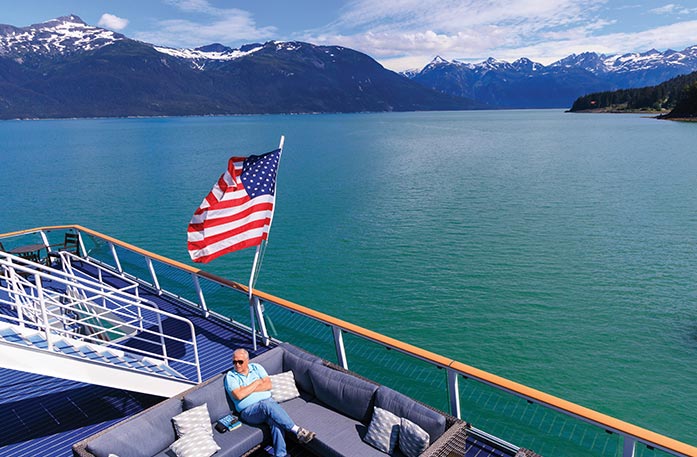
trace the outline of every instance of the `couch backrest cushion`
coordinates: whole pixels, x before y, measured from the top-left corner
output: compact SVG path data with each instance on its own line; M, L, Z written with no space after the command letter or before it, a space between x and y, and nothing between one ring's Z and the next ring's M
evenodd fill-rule
M366 423L370 420L373 408L373 397L377 389L376 385L346 373L315 363L308 371L313 385L316 398L337 411L356 420Z
M284 371L288 371L283 369L283 359L284 351L281 347L276 347L251 359L250 362L257 363L263 366L266 371L269 375L282 373Z
M102 435L95 438L87 444L87 450L97 457L107 457L111 454L115 454L121 457L141 457L145 455L149 456L157 454L169 447L176 439L176 434L171 418L183 412L182 403L178 396L165 401L124 422L118 424L116 428L108 431Z
M429 434L431 444L444 433L446 422L445 417L441 414L392 389L381 385L377 390L375 397L375 406L388 410L399 417L403 417L413 422L425 430Z
M295 381L301 390L313 395L315 395L313 384L310 378L309 373L310 368L314 366L323 366L320 362L306 359L288 351L284 351L283 358L283 371L293 371Z
M278 345L286 351L284 352L289 352L303 359L307 360L311 362L317 362L321 363L323 362L321 358L298 347L286 342Z
M183 404L184 410L188 410L201 405L206 404L211 418L211 423L235 410L234 409L234 404L227 394L224 384L224 380L225 374L219 374L197 389L185 394Z
M308 369L313 364L321 364L322 359L287 343L282 344L250 360L263 366L269 375L279 374L288 371L292 371L297 385L304 392L314 395L313 387L308 375Z

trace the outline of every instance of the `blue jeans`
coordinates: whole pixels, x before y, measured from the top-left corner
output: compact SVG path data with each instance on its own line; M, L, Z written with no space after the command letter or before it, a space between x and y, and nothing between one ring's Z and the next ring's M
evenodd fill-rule
M274 453L276 457L284 457L287 455L284 435L285 431L290 431L295 424L283 408L274 400L269 398L262 400L247 407L240 413L241 419L249 424L256 425L265 423L269 426L271 430Z

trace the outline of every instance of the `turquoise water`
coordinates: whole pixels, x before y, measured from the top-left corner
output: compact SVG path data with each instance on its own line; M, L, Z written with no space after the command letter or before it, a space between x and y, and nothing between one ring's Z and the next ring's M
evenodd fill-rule
M282 133L287 139L279 175L277 209L258 288L689 443L697 445L697 253L697 125L658 121L634 115L577 115L546 111L509 111L92 120L11 121L0 124L0 232L53 224L78 223L189 264L184 235L191 215L225 167L228 156L274 150ZM212 261L205 269L246 283L253 249Z

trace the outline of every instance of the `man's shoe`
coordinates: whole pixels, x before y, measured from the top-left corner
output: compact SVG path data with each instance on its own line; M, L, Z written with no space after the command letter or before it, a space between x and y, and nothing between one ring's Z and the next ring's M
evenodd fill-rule
M311 431L304 428L300 427L296 435L298 440L301 444L306 444L310 442L315 437L315 433Z

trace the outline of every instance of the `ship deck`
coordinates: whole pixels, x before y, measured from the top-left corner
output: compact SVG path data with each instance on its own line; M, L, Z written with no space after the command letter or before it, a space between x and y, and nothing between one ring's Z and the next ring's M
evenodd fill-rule
M0 456L70 456L72 444L161 401L162 397L5 369L0 369L0 426L3 431L0 441ZM152 288L140 285L140 295L156 304L163 310L189 319L195 327L202 379L207 379L230 368L231 354L235 348L244 347L254 356L270 349L261 345L254 352L249 331L240 325L210 316L206 317L202 310L194 308L183 300L159 294ZM508 454L470 436L463 454L469 457L503 456ZM113 275L102 280L117 287L123 285L120 277ZM314 457L308 450L295 448L291 450L294 456ZM163 325L172 331L177 332L177 321L164 321ZM88 273L93 267L86 263L79 267ZM264 450L259 450L256 457L268 455Z

